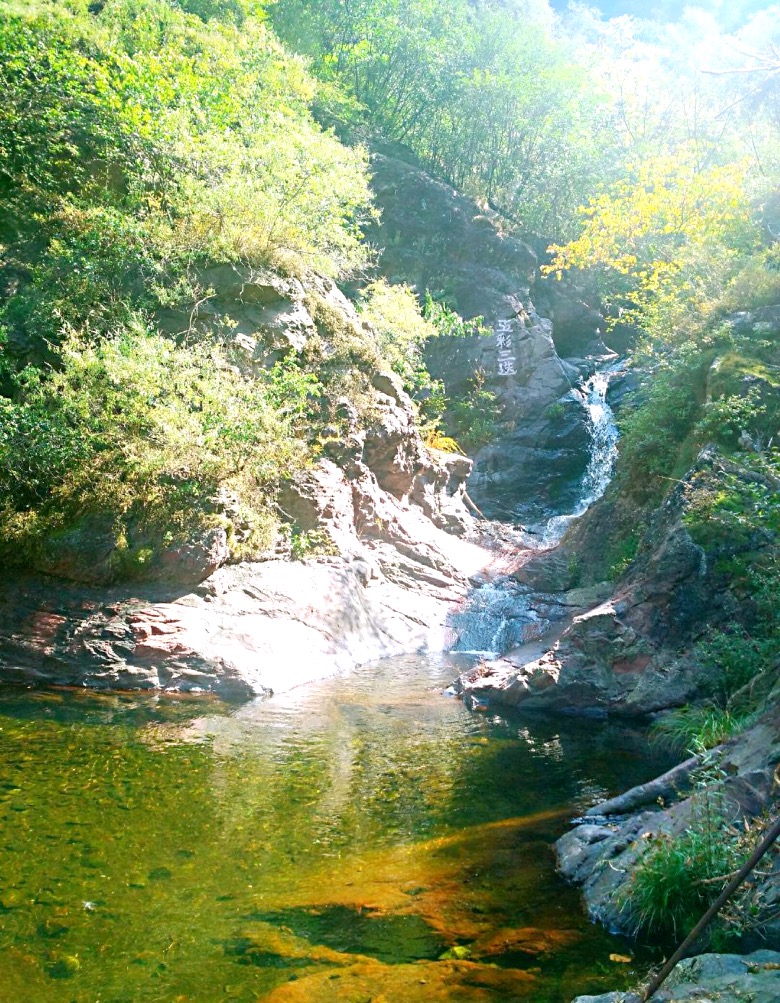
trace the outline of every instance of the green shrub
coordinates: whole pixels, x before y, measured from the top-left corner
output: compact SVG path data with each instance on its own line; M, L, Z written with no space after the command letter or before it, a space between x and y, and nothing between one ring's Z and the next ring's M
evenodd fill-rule
M360 313L372 326L377 352L396 373L401 376L405 383L413 384L422 365L422 348L428 339L437 335L438 331L434 324L423 316L414 292L406 285L392 285L381 279L368 284L361 297Z
M270 496L278 477L297 468L304 459L303 444L292 435L290 419L273 407L262 384L236 376L212 346L181 347L147 330L139 319L131 327L95 347L71 335L56 354L57 368L46 374L32 367L3 376L14 386L11 397L0 397L0 551L7 562L22 563L35 557L47 538L91 513L107 517L115 527L117 540L129 535L151 539L156 547L186 537L193 527L209 525L213 498L223 484L233 489L259 528L271 519Z
M325 380L350 386L350 368L358 358L361 387L374 369L375 353L361 330L345 334L333 360L328 353L321 380L306 368L306 358L287 358L262 377L243 379L214 344L181 344L155 334L152 319L163 311L184 317L178 342L197 336L185 319L210 293L198 277L215 263L235 261L301 275L312 268L337 276L367 261L359 225L372 216L366 154L344 146L316 124L310 109L316 90L302 60L285 52L264 20L264 4L255 0L110 0L96 7L85 0L0 0L0 199L0 266L8 294L0 309L0 330L7 332L0 372L0 551L5 562L34 562L52 542L98 526L115 541L116 575L144 573L160 549L206 526L224 526L236 556L262 551L273 533L275 484L301 465L327 411ZM225 488L235 501L229 518L215 499ZM210 341L220 343L225 333L215 322Z
M733 874L748 858L764 834L772 818L767 815L736 822L718 785L723 776L713 764L705 762L690 802L689 824L681 834L649 836L650 843L640 860L628 887L621 895L621 906L633 925L634 933L679 940L690 931L718 896ZM706 936L715 951L733 949L738 938L748 932L759 931L776 917L776 910L762 893L762 886L754 874L731 898L712 923ZM777 861L777 849L772 854Z
M4 152L0 191L11 195L13 230L40 228L43 216L65 205L94 208L100 204L134 217L153 256L177 255L313 266L336 274L366 260L358 226L371 214L364 152L348 149L316 125L308 109L315 90L299 59L287 55L261 20L248 17L241 26L195 17L162 0L113 0L95 17L83 7L78 14L55 6L5 1L0 3L0 60L4 98L0 116L0 147ZM50 228L52 239L61 236L56 226Z
M733 465L728 469L703 469L697 472L686 486L684 522L694 541L716 556L722 555L720 569L729 575L736 587L744 593L748 577L758 575L754 584L758 594L752 600L762 602L767 615L774 619L771 607L767 605L766 590L776 578L775 561L768 551L758 563L758 551L776 541L780 529L780 498L776 489L776 460L755 456L743 468ZM756 555L755 561L748 556L753 551Z
M758 359L754 353L758 347L753 338L752 343L743 339L743 352L729 351L715 360L711 368L708 384L708 400L703 409L702 418L695 430L700 441L713 441L730 450L738 447L741 431L747 431L757 448L763 448L780 430L780 381L775 370Z
M444 301L434 298L430 291L426 290L422 311L424 318L434 326L439 336L461 338L479 336L486 336L492 333L490 328L484 325L484 318L480 316L467 320L463 318Z
M632 533L615 542L609 552L608 558L605 563L608 569L607 575L610 580L614 581L620 578L629 568L637 554L641 541L640 533Z
M338 553L337 549L332 540L324 530L319 529L304 531L296 524L286 527L289 536L290 546L290 553L293 560L304 560L312 557L333 555Z
M689 826L684 832L672 836L661 834L652 838L651 844L642 858L622 899L622 907L629 917L635 934L680 938L687 934L719 893L733 871L742 861L742 850L738 832L732 828L727 807L717 791L703 787L691 799L692 813Z
M754 719L754 713L743 713L719 706L713 702L700 706L689 706L669 712L653 725L653 735L655 739L677 751L695 754L715 747L745 730Z
M316 324L317 336L308 338L300 357L300 363L305 370L316 374L326 392L321 419L344 426L344 418L340 414L345 400L362 420L370 420L375 413L376 393L371 383L374 373L391 368L382 358L374 341L363 328L354 322L317 292L309 292L304 303Z
M416 403L425 435L433 441L440 437L453 441L441 428L448 402L445 384L431 377L424 360L424 346L432 337L465 337L489 333L483 326L481 318L465 321L455 312L426 293L425 304L422 310L413 291L407 285L390 285L382 279L370 284L364 291L360 311L375 331L375 342L378 354L403 380L405 389ZM466 444L472 446L488 441L494 434L492 423L488 426L485 412L478 409L496 400L494 395L480 399L481 384L463 401L453 407L457 432ZM469 417L473 418L472 424L466 429Z
M451 402L448 414L457 439L466 449L478 449L495 439L498 434L498 426L503 416L503 408L499 401L498 394L486 387L486 373L478 368L471 378L469 387L465 395L458 400Z
M730 311L744 310L748 306L751 310L761 306L776 304L780 299L780 254L776 244L770 248L751 257L740 270L731 279L723 293L723 309Z
M759 628L756 636L751 635L743 625L736 624L725 630L712 630L705 639L696 645L694 655L704 664L706 675L703 684L704 690L727 712L732 700L755 679L772 666L780 651L780 643L770 623L763 629Z
M691 458L692 446L686 444L703 402L706 372L710 362L708 356L693 346L688 346L659 365L644 389L641 401L620 418L621 436L618 472L622 485L636 498L649 499L666 493L671 479L681 475Z

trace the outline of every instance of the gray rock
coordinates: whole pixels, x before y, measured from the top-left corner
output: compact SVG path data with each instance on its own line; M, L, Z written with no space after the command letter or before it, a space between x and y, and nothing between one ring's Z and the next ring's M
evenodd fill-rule
M374 190L382 213L381 221L367 236L381 250L380 268L392 281L404 281L420 290L448 290L448 300L466 318L481 316L493 333L481 337L432 339L426 347L426 360L433 377L445 379L450 399L462 400L472 391L475 374L480 374L484 387L497 395L500 416L496 442L477 452L468 490L479 508L490 518L514 517L525 522L536 522L550 510L563 511L574 501L588 458L589 438L581 406L568 395L582 370L562 361L556 349L554 322L535 311L528 292L536 277L536 257L529 246L503 232L498 218L422 171L392 157L376 154L372 161ZM556 315L562 326L589 328L588 342L594 342L600 316L585 306L577 291L554 289ZM502 375L499 354L511 360L511 375Z
M707 954L685 959L676 966L661 990L651 997L650 1003L685 1003L690 1000L699 1003L776 1003L780 998L780 954L769 950L760 950L747 955L721 954ZM630 993L615 992L596 996L579 996L572 1003L628 1003Z
M586 906L591 917L612 929L631 933L632 919L625 906L628 890L637 867L659 833L674 835L684 832L691 822L694 806L690 792L686 788L692 763L688 762L674 771L628 794L594 806L586 813L595 822L607 814L602 824L587 824L576 826L555 844L559 871L568 880L581 886ZM780 755L780 719L770 710L751 729L726 743L713 754L720 776L709 784L707 794L725 805L732 820L754 818L777 804L773 774ZM768 904L780 899L780 862L761 871L757 893ZM643 806L647 791L666 792L662 808L658 806L626 816L607 815L615 808L631 811ZM769 947L780 947L780 934L774 920L760 931ZM700 788L693 795L701 798L704 794Z

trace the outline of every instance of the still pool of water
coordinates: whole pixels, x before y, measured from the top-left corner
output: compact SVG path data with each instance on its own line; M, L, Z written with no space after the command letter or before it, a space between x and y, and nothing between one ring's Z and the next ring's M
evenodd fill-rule
M24 1003L212 1003L218 1001L285 1003L413 1003L417 1001L566 1003L575 995L624 985L643 965L615 962L609 955L633 955L631 946L586 921L577 892L556 879L550 845L572 817L593 800L648 779L668 764L649 758L641 732L600 722L473 714L440 692L455 672L447 659L398 658L264 702L231 708L208 699L0 690L0 1000Z

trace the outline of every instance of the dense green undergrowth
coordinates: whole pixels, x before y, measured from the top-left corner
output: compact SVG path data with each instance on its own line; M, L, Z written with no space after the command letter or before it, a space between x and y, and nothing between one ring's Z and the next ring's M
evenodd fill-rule
M606 552L614 576L622 575L658 541L650 525L662 525L665 500L679 498L683 526L700 549L711 587L724 597L714 623L700 625L700 636L688 656L701 668L701 704L674 712L661 722L658 732L681 749L713 747L744 728L764 709L777 683L780 664L780 630L776 599L780 586L780 455L777 438L780 425L777 346L760 321L750 326L742 316L741 325L723 324L700 341L672 352L658 365L633 408L625 415L618 473L611 492L614 506L624 515Z
M159 546L185 539L195 530L221 524L213 506L222 487L231 490L240 500L252 531L245 543L261 550L272 542L268 500L280 469L292 472L304 461L305 444L296 431L288 384L284 409L274 406L272 381L263 386L232 371L212 345L179 346L148 329L139 318L118 334L91 345L73 335L58 346L57 366L48 373L30 365L15 373L6 365L3 374L11 396L0 398L0 494L2 498L0 551L7 560L47 564L47 554L56 553L58 539L88 517L103 516L117 545L111 564L118 575L143 571Z
M314 291L307 303L318 330L304 348L266 371L236 364L231 316L203 310L216 293L205 278L220 263L305 279L313 271L336 277L352 273L370 260L360 227L373 216L365 152L345 146L315 122L310 109L316 88L301 59L285 51L265 21L263 4L249 0L108 0L100 5L81 0L6 0L0 4L0 201L0 554L4 565L67 567L57 557L74 540L102 539L115 547L103 576L147 573L162 551L209 527L225 526L236 557L261 553L274 538L276 485L316 455L321 429L339 425L338 400L346 396L370 419L373 371L394 368L412 390L426 385L420 345L439 328L424 318L412 291L377 283L364 294L364 327L354 325ZM443 387L426 394L429 421L435 426L444 407ZM230 519L218 498L230 496Z

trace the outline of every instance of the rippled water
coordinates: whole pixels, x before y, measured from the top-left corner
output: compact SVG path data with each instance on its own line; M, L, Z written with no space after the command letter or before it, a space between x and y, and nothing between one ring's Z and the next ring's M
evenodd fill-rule
M617 985L637 968L610 959L610 954L631 954L629 947L583 919L578 894L555 878L550 843L584 804L653 775L662 765L649 760L640 734L608 724L473 715L439 691L455 672L448 661L406 657L241 709L201 700L16 691L0 691L0 999L28 1003L141 1003L145 1001L266 1001L277 1003L476 1001L560 1003L579 993Z

